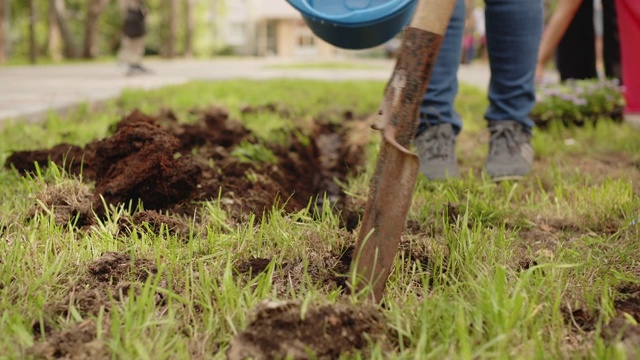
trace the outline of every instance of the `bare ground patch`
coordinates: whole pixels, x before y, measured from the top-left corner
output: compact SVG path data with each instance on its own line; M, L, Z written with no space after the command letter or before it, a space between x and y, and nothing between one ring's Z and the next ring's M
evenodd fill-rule
M339 304L323 305L311 305L304 307L300 302L281 302L263 301L256 307L253 319L244 331L240 332L231 342L227 355L230 360L253 359L276 359L288 357L298 359L334 359L366 350L370 343L377 343L384 349L389 343L387 337L388 330L383 317L376 307Z

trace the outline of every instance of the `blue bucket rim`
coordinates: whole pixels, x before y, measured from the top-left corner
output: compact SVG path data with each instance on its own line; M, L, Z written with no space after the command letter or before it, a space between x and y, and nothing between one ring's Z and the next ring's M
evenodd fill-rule
M316 9L309 5L308 0L286 0L305 16L316 20L329 22L343 25L352 26L376 22L394 15L399 11L403 10L407 6L412 4L415 0L395 0L375 7L359 10L354 10L348 13L341 15L334 15L318 12Z

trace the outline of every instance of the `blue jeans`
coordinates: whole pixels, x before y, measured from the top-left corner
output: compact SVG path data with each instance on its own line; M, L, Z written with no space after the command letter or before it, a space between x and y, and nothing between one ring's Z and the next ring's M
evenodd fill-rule
M490 121L513 120L531 128L535 125L528 116L535 103L535 89L534 76L543 23L543 11L542 0L485 0L486 35L491 74L488 95L490 104L483 117ZM418 134L425 130L429 125L441 123L451 123L457 134L462 128L462 120L453 108L454 100L458 90L457 72L461 60L462 42L465 19L465 0L457 0L456 5L431 76L430 83L422 101Z

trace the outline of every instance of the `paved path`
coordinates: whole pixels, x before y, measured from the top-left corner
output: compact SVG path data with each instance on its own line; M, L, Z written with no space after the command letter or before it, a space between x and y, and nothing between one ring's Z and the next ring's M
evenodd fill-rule
M0 128L8 119L21 119L29 121L41 120L48 110L64 111L84 102L93 103L100 102L119 96L123 89L130 88L151 89L173 84L178 84L193 80L219 80L241 78L249 79L290 78L322 79L336 81L354 79L370 79L387 80L392 72L394 60L342 60L336 62L343 64L352 62L355 66L329 68L301 66L294 66L302 62L307 65L310 61L261 58L225 58L208 60L153 60L145 63L155 74L129 77L123 75L125 70L113 63L90 63L57 65L0 67ZM485 89L489 81L489 74L487 66L483 64L460 66L459 80Z

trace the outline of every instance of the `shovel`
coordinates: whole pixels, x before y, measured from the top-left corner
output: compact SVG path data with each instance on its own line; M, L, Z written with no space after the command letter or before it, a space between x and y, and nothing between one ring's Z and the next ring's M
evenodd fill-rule
M416 132L419 107L423 96L426 90L439 49L454 8L456 0L419 0L415 13L410 24L405 30L401 48L393 73L386 87L378 118L373 127L382 132L382 142L370 187L369 194L357 240L351 268L357 274L357 282L351 285L357 290L371 288L371 298L375 303L380 301L395 258L410 206L419 169L419 161L417 155L408 150Z

